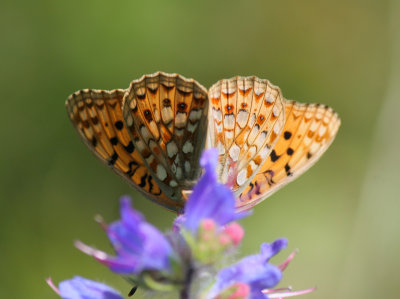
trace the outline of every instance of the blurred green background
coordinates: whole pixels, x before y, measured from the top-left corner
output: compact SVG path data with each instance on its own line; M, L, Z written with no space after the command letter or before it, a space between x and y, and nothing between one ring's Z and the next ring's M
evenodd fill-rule
M246 230L242 254L255 253L262 242L285 236L290 240L289 248L272 261L279 263L296 247L301 250L285 274L281 286L291 285L295 290L316 286L319 290L303 298L399 298L400 205L398 201L400 125L397 117L400 95L400 5L398 0L275 1L39 1L5 1L0 4L0 81L2 93L1 133L0 228L0 298L57 298L43 280L51 275L56 282L77 274L109 283L126 294L130 288L128 284L73 247L73 240L79 239L103 249L109 248L104 234L93 220L94 215L101 214L108 222L118 218L118 197L124 193L134 196L134 205L161 229L166 230L175 216L145 200L96 159L80 141L66 115L64 101L70 93L83 88L111 89L128 87L131 80L155 71L176 72L195 79L207 87L220 79L240 75L253 75L270 80L282 88L285 98L328 104L342 117L342 126L334 143L315 167L254 209L254 215L242 222Z

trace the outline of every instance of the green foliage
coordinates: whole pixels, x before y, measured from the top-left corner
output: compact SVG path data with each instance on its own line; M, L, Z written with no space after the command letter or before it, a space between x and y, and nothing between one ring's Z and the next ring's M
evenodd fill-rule
M255 214L242 222L247 231L242 254L248 254L262 242L286 236L290 241L289 250L300 248L301 252L293 263L297 265L286 272L283 285L295 281L294 289L302 289L317 285L319 290L306 298L342 298L352 288L353 299L366 292L375 297L392 296L399 293L399 284L385 285L385 279L376 284L357 281L357 273L346 275L350 283L341 289L343 273L350 261L346 253L353 236L355 221L362 195L363 180L371 158L370 149L374 144L372 137L393 67L393 35L390 19L400 19L400 9L387 0L285 1L37 1L19 0L2 3L0 11L1 37L0 58L0 78L2 94L0 217L0 252L2 259L0 275L0 298L56 298L43 279L51 274L55 282L77 274L106 282L121 290L130 290L130 284L117 279L104 268L77 251L72 244L74 239L90 240L100 248L108 248L102 232L91 218L99 212L109 221L118 218L118 197L123 194L135 195L135 208L143 211L149 221L163 228L170 227L174 215L145 200L99 162L84 146L70 124L64 109L64 101L70 93L83 88L111 89L128 87L131 80L158 70L177 73L194 78L207 87L219 79L240 75L256 75L280 86L285 97L302 101L323 103L332 106L342 118L342 126L334 143L321 160L307 173L255 208ZM371 258L378 261L380 257L364 253L363 236L354 250L361 255L360 268L368 269ZM378 262L375 273L386 273ZM360 236L369 235L361 227L357 231ZM398 237L390 247L400 246ZM368 243L369 251L374 252L375 245ZM390 195L385 187L381 198ZM398 132L399 127L396 123L393 132Z

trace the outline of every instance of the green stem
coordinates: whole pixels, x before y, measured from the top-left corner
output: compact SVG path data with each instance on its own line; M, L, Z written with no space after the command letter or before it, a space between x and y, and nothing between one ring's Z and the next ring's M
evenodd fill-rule
M190 289L193 276L193 272L194 273L192 266L191 268L190 266L187 272L185 281L184 286L180 293L180 299L189 299L190 293Z

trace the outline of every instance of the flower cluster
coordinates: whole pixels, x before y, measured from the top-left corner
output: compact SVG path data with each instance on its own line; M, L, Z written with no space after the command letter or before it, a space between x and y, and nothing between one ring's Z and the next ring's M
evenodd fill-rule
M244 236L244 229L235 221L249 215L249 212L235 212L235 197L227 186L218 183L215 171L218 157L217 150L211 149L204 153L200 162L205 171L189 198L183 214L175 220L172 231L164 234L145 220L141 214L132 208L130 198L121 197L121 219L108 225L100 221L116 253L112 255L76 241L76 247L106 266L113 272L123 276L134 285L130 295L139 287L145 289L162 292L179 292L181 298L231 299L285 298L310 292L314 289L293 292L289 289L273 289L282 279L282 273L296 253L291 254L283 264L276 266L268 262L271 258L287 246L287 239L279 239L271 243L262 243L260 253L246 257L237 262L218 271L217 267L226 257L232 255ZM122 297L118 292L106 285L79 277L60 282L58 289L49 278L48 283L62 298L75 299L118 299Z

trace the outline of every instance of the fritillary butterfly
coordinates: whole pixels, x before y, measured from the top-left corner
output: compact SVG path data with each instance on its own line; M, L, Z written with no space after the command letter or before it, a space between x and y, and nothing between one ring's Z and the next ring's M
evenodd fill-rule
M229 185L237 197L237 210L247 210L296 178L314 164L330 145L340 126L340 118L330 107L317 104L304 104L284 99L279 88L268 81L254 77L236 77L219 81L208 90L193 79L187 79L180 75L158 72L133 81L128 88L109 91L84 89L73 93L66 101L67 112L74 126L84 142L100 160L110 167L147 198L173 211L181 212L188 194L202 173L198 160L204 148L216 147L219 151L218 177L221 182Z

